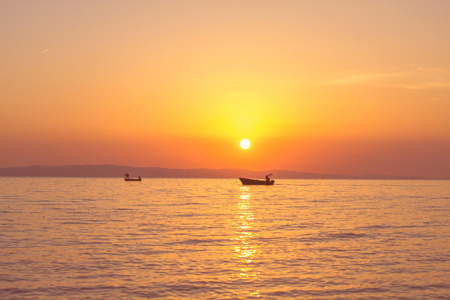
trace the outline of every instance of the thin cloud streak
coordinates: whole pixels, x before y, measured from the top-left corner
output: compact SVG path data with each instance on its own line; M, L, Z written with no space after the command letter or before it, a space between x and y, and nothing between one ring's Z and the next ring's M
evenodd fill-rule
M327 83L329 85L351 85L355 84L368 85L382 87L388 87L423 90L424 89L446 89L450 88L450 71L443 68L419 67L417 68L405 71L377 72L351 72L348 74L332 80Z

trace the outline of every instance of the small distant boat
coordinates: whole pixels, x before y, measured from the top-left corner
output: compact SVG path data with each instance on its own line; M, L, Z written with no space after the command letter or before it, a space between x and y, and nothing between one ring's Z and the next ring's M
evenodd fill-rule
M137 178L131 178L130 179L129 174L125 174L125 176L124 180L127 181L140 181L142 180L140 176Z
M271 174L267 175L266 176L266 180L251 179L247 178L242 178L240 177L239 179L243 185L274 185L275 180L270 180L269 176L273 175Z

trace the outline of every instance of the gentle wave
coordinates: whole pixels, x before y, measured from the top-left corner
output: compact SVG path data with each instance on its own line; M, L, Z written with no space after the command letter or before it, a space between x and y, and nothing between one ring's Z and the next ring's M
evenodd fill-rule
M62 178L50 181L40 178L0 178L0 299L146 299L150 298L187 299L395 299L447 299L449 293L450 261L448 242L450 238L449 201L450 182L446 181L394 181L310 180L278 180L273 187L242 187L237 180L217 179L156 179L132 185L119 179Z

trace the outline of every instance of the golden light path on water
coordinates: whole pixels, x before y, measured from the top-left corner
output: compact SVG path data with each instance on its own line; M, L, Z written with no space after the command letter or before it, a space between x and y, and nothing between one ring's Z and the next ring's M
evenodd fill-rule
M234 225L236 230L232 239L236 242L232 250L233 256L232 258L235 263L234 270L235 272L229 278L230 281L244 281L244 282L257 280L260 273L254 267L253 261L261 251L254 239L258 236L254 232L253 228L255 227L255 218L252 209L252 201L250 189L243 185L240 190L239 200L237 204ZM260 290L254 289L247 291L244 289L236 296L241 297L251 296L252 297L260 297Z
M0 299L244 299L428 299L447 299L450 292L448 244L450 229L449 181L339 180L278 180L274 186L243 186L235 179L145 179L141 182L126 182L121 178L11 178L0 179Z

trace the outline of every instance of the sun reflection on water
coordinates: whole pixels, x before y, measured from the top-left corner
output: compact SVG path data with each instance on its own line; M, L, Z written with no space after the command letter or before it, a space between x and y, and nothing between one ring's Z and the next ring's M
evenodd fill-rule
M235 241L234 246L231 252L233 253L232 260L234 262L233 273L229 278L230 281L236 283L244 283L255 282L260 274L254 267L254 260L260 252L260 250L255 240L257 236L255 228L255 218L252 211L251 192L249 187L242 186L240 189L239 202L237 203L235 220L233 224L235 229L232 240ZM260 297L260 291L256 289L252 289L248 290L250 287L246 286L247 290L239 290L238 296L243 296Z

